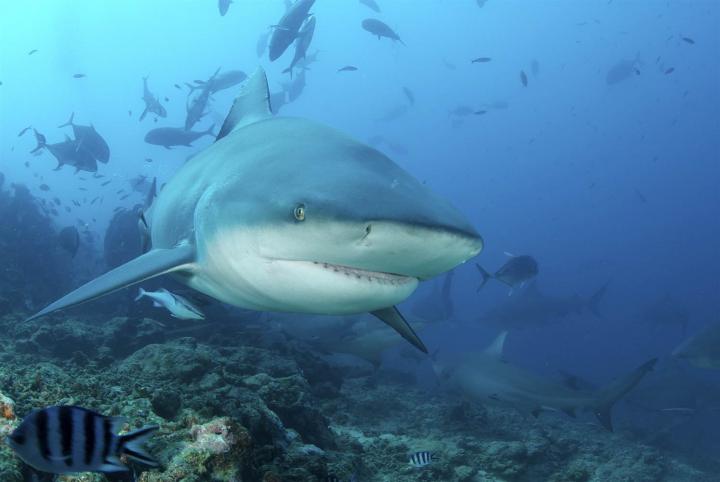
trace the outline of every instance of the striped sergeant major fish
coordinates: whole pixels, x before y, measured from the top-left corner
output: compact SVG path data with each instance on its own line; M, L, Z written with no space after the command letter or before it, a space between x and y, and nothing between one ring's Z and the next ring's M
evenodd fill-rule
M107 417L90 410L73 406L53 406L31 412L7 438L8 444L26 464L37 470L53 474L60 474L84 472L126 472L130 470L121 462L120 457L124 456L139 463L154 467L160 465L143 449L143 443L160 427L156 426L148 426L123 435L116 434L124 422L123 417Z
M417 468L424 467L430 464L432 461L433 454L428 451L417 451L419 452L411 453L409 461L410 465Z

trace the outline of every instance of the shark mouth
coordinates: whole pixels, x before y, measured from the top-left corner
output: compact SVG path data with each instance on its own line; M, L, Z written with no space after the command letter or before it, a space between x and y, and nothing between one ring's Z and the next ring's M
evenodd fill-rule
M347 276L347 277L361 281L363 280L373 282L378 282L395 285L400 285L415 281L416 279L412 277L397 274L374 271L370 271L352 267L324 262L312 261L312 264L328 271Z

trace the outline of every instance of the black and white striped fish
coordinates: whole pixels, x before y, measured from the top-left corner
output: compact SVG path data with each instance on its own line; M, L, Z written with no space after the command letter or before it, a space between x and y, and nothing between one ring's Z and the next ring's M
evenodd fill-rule
M120 472L129 470L119 459L123 455L140 463L151 466L159 465L141 446L159 427L150 426L122 435L116 434L124 422L122 417L107 417L90 410L73 406L54 406L31 412L7 439L9 445L24 462L37 470L54 474L85 472Z
M428 465L432 462L432 458L433 454L428 451L419 451L411 454L409 462L411 466L419 468L420 467L424 467Z

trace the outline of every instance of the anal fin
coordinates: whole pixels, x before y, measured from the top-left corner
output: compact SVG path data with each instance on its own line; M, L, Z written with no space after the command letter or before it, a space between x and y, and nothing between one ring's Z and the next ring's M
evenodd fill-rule
M180 269L194 262L195 258L195 247L189 244L185 244L169 249L153 249L146 253L104 274L80 287L61 298L26 320L27 321L91 300L154 277Z
M414 346L424 353L428 353L427 348L395 306L391 306L380 310L372 311L371 314L375 316L390 326Z

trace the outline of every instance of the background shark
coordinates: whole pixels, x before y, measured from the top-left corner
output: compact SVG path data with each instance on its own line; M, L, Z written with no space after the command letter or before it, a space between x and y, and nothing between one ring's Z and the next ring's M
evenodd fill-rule
M653 359L645 363L630 373L616 380L604 388L594 392L570 388L535 375L509 363L503 359L503 349L508 332L502 332L485 351L467 355L457 364L448 366L435 361L434 368L443 384L467 396L485 403L495 402L512 406L525 413L530 413L536 416L543 410L558 410L575 418L577 410L590 410L607 430L612 431L611 409L614 404L637 385L640 381L654 366L657 360Z
M343 315L370 311L423 351L427 349L394 306L408 297L422 280L432 278L477 255L483 246L480 236L457 210L380 153L327 127L303 119L271 117L268 88L264 71L260 70L250 79L234 104L214 144L187 162L162 191L145 216L152 250L82 286L34 315L38 317L100 296L162 274L171 273L187 285L226 303L249 309Z

